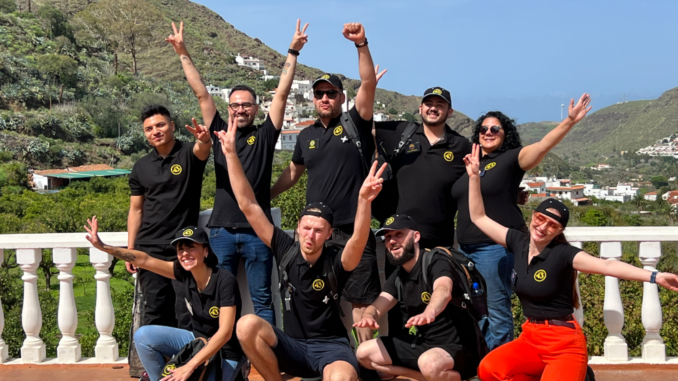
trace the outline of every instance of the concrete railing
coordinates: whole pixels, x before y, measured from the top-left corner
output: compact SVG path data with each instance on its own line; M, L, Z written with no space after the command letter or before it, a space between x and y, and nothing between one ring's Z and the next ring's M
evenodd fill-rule
M109 280L111 276L109 269L113 257L92 247L86 240L84 232L57 234L24 234L0 235L0 263L4 262L4 250L16 250L16 259L23 273L23 301L22 324L26 337L21 348L21 359L8 360L8 349L1 337L4 326L4 318L0 302L0 363L109 363L121 361L118 356L118 344L112 335L115 319ZM591 363L678 363L678 358L667 358L664 343L659 334L662 324L662 312L657 285L645 283L642 304L642 322L646 332L642 345L642 358L629 358L626 341L621 332L624 321L624 313L618 279L606 276L604 302L604 321L609 333L604 343L604 356L591 358ZM661 255L661 242L678 242L678 227L611 227L591 228L573 227L566 230L566 236L573 245L581 247L583 242L598 242L600 246L600 257L609 260L621 260L623 241L639 242L639 258L644 267L649 270L655 269ZM77 312L73 290L73 276L72 271L77 259L77 248L89 248L89 262L95 268L96 292L95 323L99 336L95 346L95 358L82 359L80 345L75 334L78 323ZM36 271L42 259L42 249L53 249L53 261L58 271L59 291L58 324L62 336L57 349L57 359L46 359L46 346L39 336L42 324L42 316L38 295ZM252 312L251 300L246 282L244 269L242 265L237 275L243 301L243 313ZM127 246L127 232L99 234L103 241L112 246ZM277 292L277 273L274 265L272 289ZM577 310L575 314L581 325L585 324L582 310ZM378 252L383 262L383 245L379 243ZM275 292L275 305L280 305L279 295ZM280 314L276 315L280 326Z

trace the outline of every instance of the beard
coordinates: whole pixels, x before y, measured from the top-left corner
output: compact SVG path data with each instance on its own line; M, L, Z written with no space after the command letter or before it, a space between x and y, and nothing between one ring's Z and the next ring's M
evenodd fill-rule
M394 267L398 267L403 265L411 260L415 257L414 240L412 237L411 239L407 241L403 249L402 255L398 258L394 257L390 250L387 250L387 259Z

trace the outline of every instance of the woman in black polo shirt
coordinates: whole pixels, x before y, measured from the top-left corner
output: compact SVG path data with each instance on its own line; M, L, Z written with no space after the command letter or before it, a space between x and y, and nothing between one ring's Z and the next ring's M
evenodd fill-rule
M526 229L522 213L517 205L520 183L526 171L536 167L550 150L560 142L576 123L580 121L590 109L590 96L584 93L577 104L571 99L568 117L539 142L523 147L514 121L498 111L490 112L478 118L471 141L481 146L481 190L489 217L506 227L521 230ZM514 257L513 253L494 242L471 222L468 205L468 175L464 174L453 186L452 195L458 206L457 227L456 231L460 249L472 260L487 282L487 298L489 313L489 318L479 322L488 346L493 349L513 339L513 321L511 309L511 289L510 280Z
M675 274L652 272L618 261L607 261L594 257L567 243L563 233L569 218L569 209L557 199L547 199L538 206L533 213L528 232L505 227L486 215L481 193L479 156L480 146L474 145L472 153L464 158L469 176L469 206L471 219L476 226L496 243L505 247L516 255L511 278L512 287L518 296L527 320L522 326L523 330L519 338L494 350L484 358L480 365L478 375L484 381L530 379L580 381L585 379L588 356L584 334L572 314L577 305L576 282L577 271L653 283L678 292L678 278Z
M136 331L134 339L139 357L151 381L186 381L198 366L221 351L223 380L234 380L244 358L239 342L233 333L236 322L241 313L241 303L240 294L236 279L228 270L217 268L217 258L209 247L207 234L203 229L196 227L187 227L177 232L171 244L177 247L177 259L173 263L154 258L141 251L131 250L106 245L98 237L98 222L95 215L85 228L89 234L86 238L94 247L124 261L171 279L175 279L184 284L186 291L186 304L192 319L193 332L166 326L151 325L143 326ZM203 337L209 340L207 345L201 350L186 364L177 368L165 367L164 357L172 357L186 344L192 341L197 337ZM214 381L216 376L216 367L206 380Z

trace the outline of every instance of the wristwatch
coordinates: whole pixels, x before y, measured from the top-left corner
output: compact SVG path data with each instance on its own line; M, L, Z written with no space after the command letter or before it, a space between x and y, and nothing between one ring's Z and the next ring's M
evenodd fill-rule
M359 48L364 47L368 45L368 41L366 38L363 42L359 43L355 43L356 48Z
M656 284L656 276L658 275L658 271L654 271L654 273L653 271L651 275L650 282L652 284Z

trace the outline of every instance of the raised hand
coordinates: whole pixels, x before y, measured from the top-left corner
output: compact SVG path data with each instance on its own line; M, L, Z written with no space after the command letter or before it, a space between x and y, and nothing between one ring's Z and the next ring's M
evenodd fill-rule
M195 118L192 118L194 128L188 125L185 126L188 130L195 138L201 142L206 144L210 142L210 137L209 128L201 124L198 124Z
M291 44L290 48L294 50L300 51L303 47L308 41L308 35L304 33L309 25L307 22L304 26L300 31L300 20L298 18L296 26L296 31Z
M426 310L424 312L418 315L412 317L405 323L405 328L409 328L413 326L420 326L424 325L429 324L435 321L435 314Z
M382 189L383 178L381 177L386 168L388 164L385 162L377 172L377 161L374 161L371 167L370 171L368 175L364 181L359 192L360 197L370 202L374 200Z
M215 132L220 141L222 150L225 155L233 154L237 154L236 149L236 138L237 124L235 116L229 117L228 124L228 131L221 131Z
M367 316L363 316L361 320L352 325L354 326L352 327L361 328L369 328L373 330L378 330L380 326L379 325L372 315L367 315Z
M95 215L92 218L87 220L89 226L84 226L85 230L90 234L85 237L95 248L102 250L104 245L100 239L98 235L98 221Z
M479 144L473 144L472 149L472 153L465 156L463 160L466 166L467 172L470 177L479 175L480 146Z
M379 72L379 66L378 63L375 67L375 72L377 83L381 78L387 71L387 69L382 70L384 71Z
M576 105L574 103L574 99L571 99L568 109L568 118L575 123L577 123L583 119L588 112L593 108L589 105L591 101L590 94L584 93L580 98Z
M656 283L665 288L674 291L678 291L678 275L675 274L662 272L662 273L657 274L656 279Z
M342 33L344 37L353 42L359 44L365 41L366 37L365 36L365 31L363 26L359 23L348 23L344 25Z
M187 49L184 43L183 34L183 22L180 22L180 27L178 31L174 22L172 22L172 26L174 33L174 35L171 34L164 40L170 43L173 47L176 53L182 55L188 55Z

